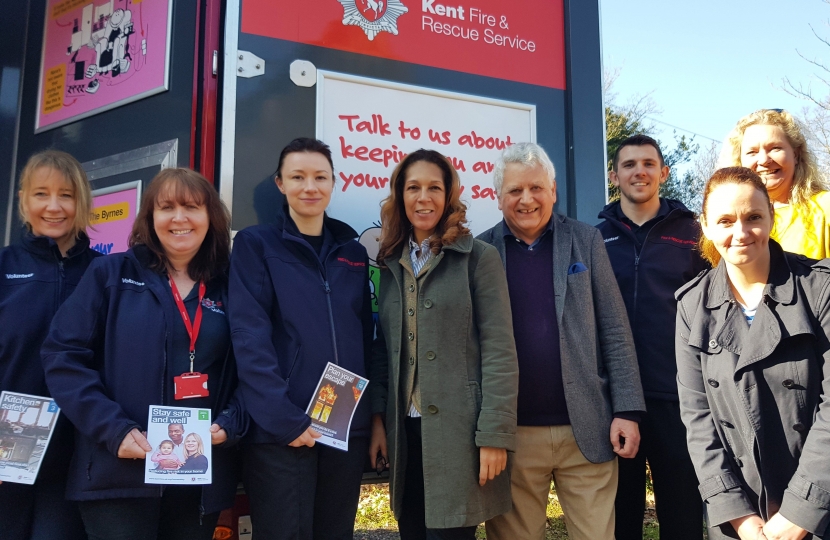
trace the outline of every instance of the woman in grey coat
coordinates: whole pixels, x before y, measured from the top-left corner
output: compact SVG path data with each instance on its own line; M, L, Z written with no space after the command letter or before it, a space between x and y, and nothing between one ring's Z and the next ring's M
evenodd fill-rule
M383 224L378 260L382 264L379 298L379 324L369 379L374 417L370 455L374 465L381 455L390 462L391 505L398 521L402 540L447 539L474 539L477 524L511 509L510 480L507 471L507 452L514 449L518 384L518 368L506 278L496 248L472 238L466 226L466 208L460 200L460 181L450 162L436 151L420 150L408 155L391 175L391 193L380 210Z
M830 260L816 261L784 251L769 237L773 222L773 208L761 178L749 169L734 167L718 170L706 185L701 220L704 235L700 249L714 267L679 290L676 343L680 403L690 453L696 469L710 527L709 538L774 539L830 538L830 402L830 370L825 367L830 356Z

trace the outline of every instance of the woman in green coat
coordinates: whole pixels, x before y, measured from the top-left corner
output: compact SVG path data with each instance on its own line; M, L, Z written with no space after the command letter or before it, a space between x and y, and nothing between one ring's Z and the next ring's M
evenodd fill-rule
M378 260L381 265L378 329L370 375L373 413L373 430L370 454L374 465L381 455L391 466L391 502L403 540L448 539L474 539L476 525L511 508L507 452L513 450L516 425L518 369L507 284L501 261L495 248L473 238L466 226L466 207L460 200L460 179L448 160L436 151L419 150L405 157L392 174L389 197L381 205L382 230Z

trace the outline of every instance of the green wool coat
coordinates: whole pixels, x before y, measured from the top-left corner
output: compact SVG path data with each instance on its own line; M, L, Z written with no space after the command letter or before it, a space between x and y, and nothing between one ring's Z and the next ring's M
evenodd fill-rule
M426 521L427 528L450 528L476 525L511 508L509 468L483 487L478 484L480 446L514 450L518 385L518 365L512 329L512 319L506 279L500 258L495 248L468 235L441 249L419 281L417 304L417 323L418 381L420 386ZM406 348L403 333L404 272L411 271L402 267L399 255L387 258L380 279L378 336L375 341L370 376L370 393L374 413L385 414L390 468L391 505L396 517L401 517L407 454L404 420L408 410L401 386L401 357Z

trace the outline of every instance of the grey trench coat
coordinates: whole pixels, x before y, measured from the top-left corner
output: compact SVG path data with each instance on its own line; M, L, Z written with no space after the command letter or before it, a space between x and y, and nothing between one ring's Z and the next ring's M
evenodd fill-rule
M478 483L480 446L514 450L518 385L518 366L512 330L512 319L506 279L496 248L464 235L456 243L443 247L419 281L417 304L417 335L418 373L421 397L423 458L426 522L427 528L450 528L475 525L511 509L509 469L481 487ZM406 435L404 425L407 408L401 389L401 356L403 350L403 286L405 270L399 256L387 258L380 279L378 336L374 344L369 387L374 413L385 414L390 468L391 505L396 517L401 517L406 463Z
M687 443L696 470L710 526L710 539L738 538L729 520L756 513L766 520L777 512L814 535L806 538L830 538L830 392L830 340L830 260L812 261L801 255L786 253L771 239L771 269L763 300L750 327L731 292L724 263L701 275L678 291L676 347L681 414L687 429Z

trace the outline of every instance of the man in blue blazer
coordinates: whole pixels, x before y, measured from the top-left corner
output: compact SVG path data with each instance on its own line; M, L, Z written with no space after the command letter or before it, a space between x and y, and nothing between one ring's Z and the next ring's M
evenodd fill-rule
M507 274L520 372L516 450L511 463L513 510L487 522L487 539L504 540L512 539L543 540L546 520L545 511L552 479L566 516L569 537L574 540L614 540L614 501L617 488L617 457L635 457L640 441L638 423L645 407L633 340L624 305L599 230L553 212L556 195L555 170L544 149L533 143L517 143L505 149L494 170L494 183L504 220L478 237L498 248Z

